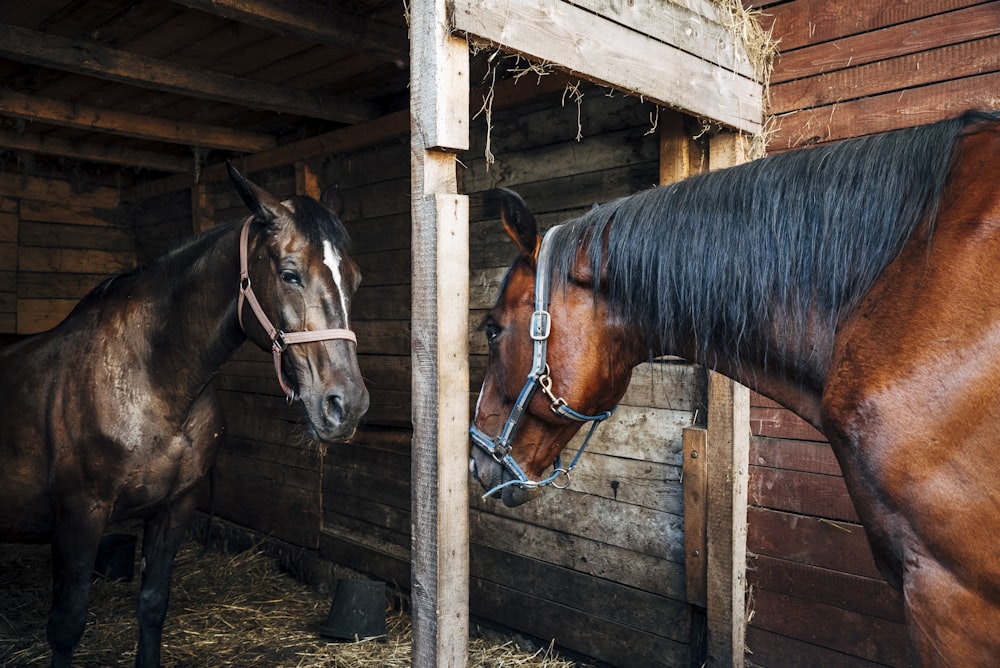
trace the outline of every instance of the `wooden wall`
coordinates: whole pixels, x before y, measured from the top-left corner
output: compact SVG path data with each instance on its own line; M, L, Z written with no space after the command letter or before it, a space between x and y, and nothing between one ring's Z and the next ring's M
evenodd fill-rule
M757 666L846 665L912 665L902 624L902 597L885 583L875 568L863 527L858 523L837 463L823 436L785 409L758 395L754 395L749 500L748 575L751 594L748 603L747 662ZM1000 3L945 0L899 3L889 1L829 3L812 0L792 0L785 2L748 2L762 11L764 24L771 26L780 51L771 80L772 152L921 124L952 116L970 108L1000 107Z
M51 328L66 316L79 299L106 277L132 267L136 261L135 242L120 205L118 188L73 174L60 177L4 173L0 175L0 334L31 334Z

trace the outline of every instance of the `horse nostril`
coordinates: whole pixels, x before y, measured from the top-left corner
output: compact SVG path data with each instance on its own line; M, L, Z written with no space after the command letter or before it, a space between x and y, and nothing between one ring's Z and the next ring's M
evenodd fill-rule
M344 409L343 402L340 396L336 395L333 395L327 398L327 413L329 418L333 421L338 423L342 421L344 417Z

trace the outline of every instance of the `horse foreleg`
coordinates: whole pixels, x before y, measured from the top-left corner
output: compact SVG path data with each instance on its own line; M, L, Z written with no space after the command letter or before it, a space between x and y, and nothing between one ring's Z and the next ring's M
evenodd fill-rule
M160 660L162 632L168 606L170 581L174 558L195 510L195 496L189 493L178 499L145 522L142 550L142 580L138 602L139 642L135 664L136 668L158 668Z
M52 653L51 664L54 668L70 667L72 660L72 655L84 632L91 580L101 535L104 525L103 516L99 519L89 515L83 522L65 521L57 523L52 542L53 602L47 626L47 639Z

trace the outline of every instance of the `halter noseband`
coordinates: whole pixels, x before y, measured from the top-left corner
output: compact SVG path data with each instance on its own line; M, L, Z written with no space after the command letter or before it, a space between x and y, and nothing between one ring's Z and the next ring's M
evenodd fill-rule
M551 317L548 311L549 301L550 277L547 267L551 250L553 233L559 226L550 229L543 237L536 266L535 309L530 319L529 333L533 343L533 363L525 383L516 400L499 436L491 438L481 431L473 424L470 428L470 436L474 445L487 453L515 478L499 484L484 494L482 498L488 497L506 487L515 485L523 489L531 489L551 484L558 489L564 489L570 485L569 472L575 467L597 426L612 415L616 407L594 415L582 414L569 407L563 399L553 394L550 368L546 362L547 344L551 327ZM555 458L553 474L540 481L531 480L511 456L512 444L515 433L531 399L538 388L550 399L550 409L557 415L573 421L592 423L589 432L569 465L562 468L560 455Z
M276 328L264 312L252 288L248 271L249 229L254 216L250 216L243 225L240 237L240 268L238 310L238 317L241 328L246 331L243 321L243 307L244 301L248 302L259 323L266 332L270 340L276 374L280 385L290 403L298 398L295 392L288 387L284 380L281 368L281 354L287 346L293 344L338 339L343 339L357 343L356 335L349 329L338 328L292 332L284 332Z

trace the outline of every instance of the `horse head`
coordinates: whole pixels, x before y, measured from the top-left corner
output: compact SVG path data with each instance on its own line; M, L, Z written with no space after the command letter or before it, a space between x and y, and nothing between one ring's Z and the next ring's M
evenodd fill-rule
M500 190L501 216L505 229L520 251L504 279L498 299L483 323L489 350L488 363L471 430L473 444L469 470L491 496L499 496L507 506L515 506L534 498L546 484L564 488L574 461L563 467L559 455L573 437L587 423L590 430L609 416L628 386L632 369L646 352L623 320L615 315L599 287L595 290L595 270L581 251L567 266L565 275L552 276L548 250L555 241L539 237L535 219L517 194Z
M368 407L369 398L357 361L356 338L349 328L350 304L362 278L359 269L349 256L349 236L333 210L309 197L295 197L283 202L249 181L230 165L230 177L252 215L245 225L241 245L241 283L239 318L249 338L262 348L273 352L277 377L289 400L302 400L314 436L327 442L350 438ZM243 306L245 300L257 318L248 317Z

